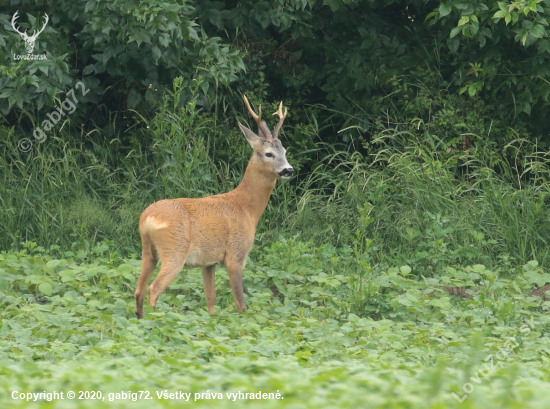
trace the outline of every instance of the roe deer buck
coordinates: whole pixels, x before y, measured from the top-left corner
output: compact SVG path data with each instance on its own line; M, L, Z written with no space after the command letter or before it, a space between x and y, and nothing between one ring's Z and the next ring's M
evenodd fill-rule
M161 200L150 205L140 216L139 227L142 243L142 270L135 293L137 318L142 318L145 289L160 257L161 265L159 273L149 288L149 304L155 308L158 299L184 266L191 268L201 267L208 313L214 313L215 301L215 264L225 265L228 271L230 284L237 310L241 312L246 310L243 297L242 277L245 260L251 249L257 224L266 206L277 179L290 177L294 170L287 161L286 152L277 136L287 114L287 108L283 114L281 101L278 111L273 114L280 117L273 135L261 117L261 105L257 115L250 106L247 97L243 96L249 112L259 127L258 135L240 123L238 125L252 148L253 153L240 184L230 192L204 198L192 199L186 198Z

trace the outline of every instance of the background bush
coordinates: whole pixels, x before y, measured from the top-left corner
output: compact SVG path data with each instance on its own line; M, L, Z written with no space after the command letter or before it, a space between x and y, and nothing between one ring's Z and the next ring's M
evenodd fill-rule
M534 258L546 264L548 174L546 121L548 89L546 0L517 3L458 1L447 2L342 0L321 1L230 2L156 1L145 6L136 1L104 1L39 3L29 0L2 2L0 42L6 53L0 54L0 134L0 219L7 233L0 237L1 249L18 248L26 241L89 250L104 239L116 243L123 254L139 253L136 218L149 203L167 197L200 197L232 189L241 178L250 154L235 125L235 120L248 121L240 96L245 93L270 114L281 98L290 109L283 136L291 162L299 172L290 182L279 183L260 225L258 239L269 241L282 235L355 249L377 265L417 262L433 272L446 264L484 263L491 266L503 258L518 266ZM81 81L90 92L78 98L77 110L55 125L41 144L31 133L68 94ZM18 10L20 29L35 29L48 13L50 19L33 52L47 54L47 61L14 61L12 55L24 53L22 38L11 29L11 17ZM35 144L28 153L17 148L24 137Z

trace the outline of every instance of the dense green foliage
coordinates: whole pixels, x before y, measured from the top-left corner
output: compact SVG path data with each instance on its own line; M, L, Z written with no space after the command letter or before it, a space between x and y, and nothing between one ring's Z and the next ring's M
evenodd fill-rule
M510 265L516 267L535 259L545 266L549 260L548 245L550 230L546 206L550 192L550 176L547 153L536 144L516 137L503 147L474 134L468 134L472 147L465 151L456 139L447 142L431 134L429 124L411 123L407 131L383 131L364 147L366 153L339 151L327 144L318 144L314 163L308 153L289 146L289 161L300 170L292 183L279 182L259 227L259 243L286 236L342 247L360 245L359 251L367 254L372 265L390 266L417 262L436 273L440 265L481 263L490 266L499 264L504 256ZM200 197L230 190L240 181L250 153L240 134L197 106L195 97L181 107L178 98L182 80L176 80L172 94L152 119L142 119L145 130L135 135L146 135L156 142L147 150L131 149L123 159L117 157L116 148L121 146L120 139L112 142L113 149L82 150L77 144L65 141L59 137L36 149L31 160L9 140L4 143L0 164L3 168L0 196L5 210L0 217L6 232L0 239L3 247L19 246L22 241L36 241L45 246L54 245L89 252L96 242L104 240L114 241L124 254L139 254L140 246L136 223L139 214L149 203L168 197Z
M7 232L0 239L0 247L6 249L28 240L67 246L77 243L87 249L100 239L116 240L125 254L138 252L135 217L148 204L163 197L196 197L229 190L239 181L249 154L235 126L235 117L245 118L240 94L245 92L268 113L281 98L290 109L284 136L293 165L300 171L290 184L280 184L259 232L302 232L304 240L317 237L336 245L350 245L355 234L363 234L395 262L410 260L414 253L427 251L433 238L442 232L459 262L487 262L466 249L488 242L493 263L502 250L521 264L535 257L544 263L547 226L543 212L547 182L545 150L547 104L546 1L503 3L460 0L450 2L345 0L318 1L298 0L266 2L246 1L220 2L156 1L145 6L136 1L103 1L39 3L29 0L4 0L0 20L5 30L0 33L0 106L3 115L0 119L0 218ZM47 13L51 20L36 42L35 52L49 57L42 61L12 60L25 49L20 36L11 29L11 16L19 9L19 29L37 29ZM428 174L401 185L402 195L394 189L418 160L419 166L443 170L438 182L439 202L423 191ZM47 122L55 107L70 107L74 97L74 111L50 127ZM428 227L426 209L437 219L453 220L451 228ZM377 222L356 232L358 212L366 213ZM499 209L516 209L524 203L525 194L535 213L513 211L505 217ZM324 216L319 232L309 230L311 217ZM419 241L413 237L428 230L441 232ZM426 201L426 207L400 200L398 196ZM469 205L474 202L483 204L471 219ZM527 230L538 244L525 242ZM418 213L407 219L411 205ZM491 174L491 183L482 182Z
M143 6L139 1L117 1L93 0L75 3L65 0L46 4L28 0L4 0L6 14L0 14L0 21L6 31L0 34L2 78L0 84L0 107L9 120L37 123L79 79L91 90L78 106L79 116L71 117L78 127L90 128L90 118L103 127L108 117L106 110L124 111L135 108L143 113L160 103L163 91L170 88L172 79L179 74L185 78L184 97L188 97L192 80L202 76L199 104L225 110L244 91L264 97L285 99L292 109L317 104L336 111L329 123L338 126L351 121L355 131L341 134L345 139L370 136L379 127L378 118L389 117L401 122L417 117L428 121L443 110L461 110L461 123L470 113L478 119L488 116L494 121L493 130L504 130L510 125L533 133L532 138L544 138L548 131L545 121L529 121L529 117L547 115L550 90L548 63L550 50L546 17L550 10L550 2L546 0L507 2L467 0L439 1L401 0L338 0L220 1L158 0ZM52 16L51 21L37 41L36 52L47 54L48 61L17 61L11 56L23 53L21 38L11 29L10 18L18 8L23 13L18 25L23 29L37 28L45 13ZM326 132L322 137L331 141L338 140ZM493 138L503 138L498 132L493 132ZM432 103L422 103L428 97Z
M198 270L185 271L160 299L155 312L147 306L144 320L136 320L131 292L139 271L139 260L121 258L113 248L103 244L93 249L93 262L81 262L83 256L53 248L47 251L28 242L24 251L0 254L0 401L3 407L98 407L98 400L86 400L27 403L10 398L13 391L20 393L62 391L101 391L107 407L181 407L182 401L158 399L156 392L192 392L192 404L207 407L241 407L244 403L256 407L362 407L366 400L371 408L486 408L536 408L547 402L548 357L548 314L549 302L528 295L531 289L548 279L535 262L528 263L514 279L505 278L512 272L505 265L491 271L480 264L464 268L446 267L444 276L418 279L415 265L375 272L360 284L354 268L360 268L361 260L348 251L289 240L256 251L245 271L246 300L249 310L243 314L236 314L225 273L216 275L219 297L217 314L207 315ZM284 399L232 401L226 393L279 392ZM109 394L149 391L152 400L121 400L109 402ZM450 285L466 290L468 298L451 296L441 289ZM222 393L223 399L195 399L194 393ZM371 317L361 318L352 311L366 309Z
M200 75L211 80L212 86L219 82L226 85L235 79L235 72L245 69L237 51L220 46L220 38L208 38L193 20L193 8L188 1L177 0L149 2L146 6L138 1L108 1L104 0L81 2L62 1L53 3L45 9L28 0L12 2L37 13L28 17L31 24L44 12L52 16L53 27L48 26L37 42L39 51L47 55L49 59L42 61L13 61L13 55L22 54L20 36L13 33L10 23L11 16L0 14L0 21L7 31L0 38L0 43L7 51L0 59L2 74L0 101L3 114L8 114L13 107L24 109L37 115L44 109L49 111L56 105L55 101L81 78L90 92L81 102L97 104L100 98L107 108L121 110L138 107L145 100L158 98L158 88L170 83L175 76L184 75L189 85L194 77ZM79 111L84 115L91 107L79 105ZM209 82L204 82L203 89L207 92ZM18 24L24 28L29 28L24 24Z

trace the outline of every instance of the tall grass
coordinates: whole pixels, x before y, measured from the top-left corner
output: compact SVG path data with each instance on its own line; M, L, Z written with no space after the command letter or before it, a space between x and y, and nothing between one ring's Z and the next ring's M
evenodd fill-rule
M338 245L367 244L373 263L397 265L410 264L423 265L427 273L434 272L444 265L481 263L492 265L503 262L519 264L535 259L544 264L549 263L550 220L548 210L550 186L549 154L533 143L517 138L500 148L488 144L480 137L470 135L473 147L467 150L457 148L443 142L433 135L388 131L372 141L369 154L364 156L356 152L340 152L328 155L324 165L311 174L303 187L299 204L291 222L292 228L317 242L325 241L329 238Z
M107 127L84 130L73 123L51 132L45 143L37 144L27 153L17 149L20 138L34 139L17 127L0 126L0 220L5 232L0 238L0 249L20 248L22 242L31 241L47 247L53 245L80 250L84 257L98 241L107 240L114 242L123 254L139 253L140 244L137 223L140 213L152 202L165 198L188 197L202 197L232 190L240 181L250 157L250 149L232 117L223 123L197 105L198 82L194 93L185 102L181 102L182 79L176 79L172 90L156 113L148 119L135 113L135 126L123 133L115 115ZM282 208L293 202L294 188L286 184L275 190L268 214L260 223L259 231L273 230L281 225L288 212Z
M0 236L0 249L19 248L22 242L33 241L45 246L56 245L88 251L98 241L108 239L116 242L123 253L134 252L138 249L137 219L141 211L153 201L169 197L198 197L219 192L235 182L227 170L242 167L244 151L229 165L219 161L215 164L209 155L213 150L220 149L219 134L226 131L224 124L214 127L212 118L200 112L194 100L180 105L178 99L181 83L176 83L173 94L152 118L135 117L139 125L123 142L117 135L117 125L114 121L104 129L95 128L86 132L71 124L53 132L45 142L36 145L27 153L17 149L20 138L29 136L16 127L0 127L0 221L6 233ZM128 152L123 157L119 152Z
M467 148L456 139L445 141L437 137L437 129L419 126L403 129L384 129L364 147L364 151L335 151L333 146L318 143L301 152L288 142L290 162L298 169L312 158L307 158L312 149L326 153L307 173L301 172L289 183L279 182L258 228L257 241L268 242L283 236L351 249L363 260L361 269L366 271L375 266L413 264L424 269L423 274L437 273L444 265L482 263L486 265L521 264L536 258L543 266L549 262L550 221L547 210L550 188L549 157L536 143L507 135L508 142L500 146L470 133L471 147ZM209 112L202 111L193 97L180 101L181 81L176 80L172 91L163 104L149 119L135 114L135 126L123 132L115 121L104 129L95 128L84 131L74 124L68 124L26 154L18 150L17 143L24 134L16 127L0 126L0 221L5 231L0 237L0 249L19 248L24 241L32 241L44 246L56 245L81 251L84 257L101 239L113 241L123 254L139 254L138 217L146 206L159 199L178 197L201 197L231 190L241 179L251 153L232 117L223 123ZM308 128L313 133L319 126L313 123L304 125L286 126L286 133L291 136Z

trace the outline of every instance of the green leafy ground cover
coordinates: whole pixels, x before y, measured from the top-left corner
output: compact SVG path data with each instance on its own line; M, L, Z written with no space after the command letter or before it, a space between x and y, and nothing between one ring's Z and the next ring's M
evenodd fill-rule
M517 274L480 265L444 269L444 274L427 276L413 266L371 270L367 277L348 273L361 265L352 251L297 242L290 240L255 249L245 271L248 312L240 314L235 311L224 269L217 274L218 312L211 316L206 313L199 270L184 271L161 298L155 312L149 306L142 321L135 319L132 293L140 268L138 259L122 259L102 243L90 254L45 250L28 243L25 251L0 254L0 407L70 408L75 407L234 407L337 408L354 407L377 408L541 408L548 402L547 391L550 383L547 301L529 293L550 279L534 261L528 264ZM64 399L32 402L11 398L22 393L63 392ZM463 297L448 294L448 287L461 288ZM90 392L89 399L79 399L81 390ZM69 390L77 394L73 400L67 398ZM271 392L273 399L262 399Z

